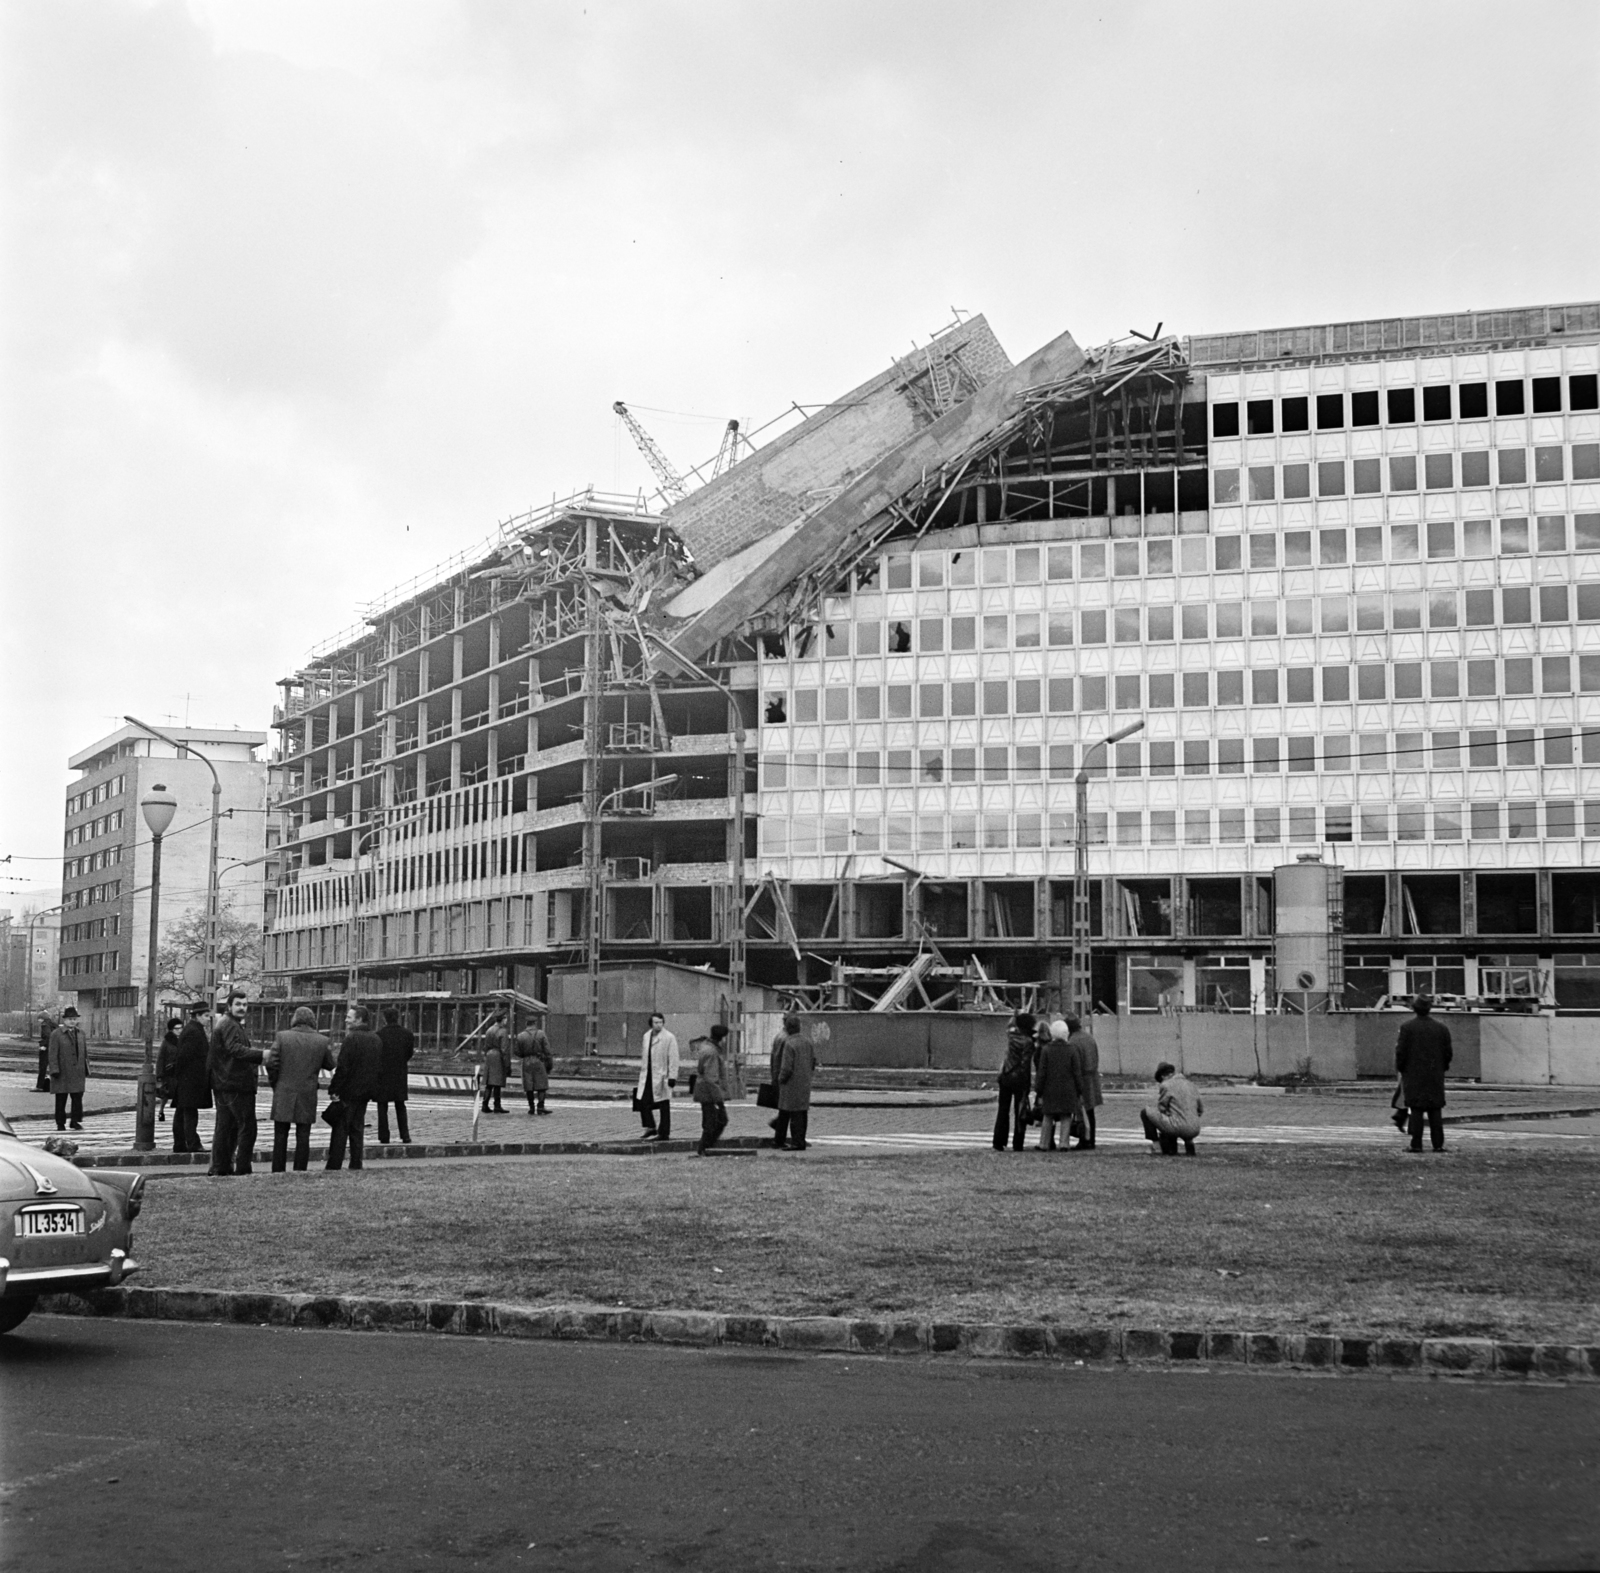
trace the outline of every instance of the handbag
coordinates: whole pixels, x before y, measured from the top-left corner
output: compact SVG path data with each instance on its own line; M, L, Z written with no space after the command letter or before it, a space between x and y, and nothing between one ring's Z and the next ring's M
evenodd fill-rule
M758 1085L756 1102L758 1107L774 1109L778 1109L778 1088L775 1082L763 1082Z
M320 1116L322 1121L332 1127L342 1123L346 1118L346 1107L340 1098L332 1098L325 1106Z

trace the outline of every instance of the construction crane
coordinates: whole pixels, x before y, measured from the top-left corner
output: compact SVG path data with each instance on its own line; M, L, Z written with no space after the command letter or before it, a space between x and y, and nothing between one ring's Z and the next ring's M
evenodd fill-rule
M715 479L733 466L737 461L740 436L740 422L736 419L730 419L725 430L719 450L712 464L711 478Z
M660 482L663 493L673 502L682 502L687 494L684 480L672 466L661 449L635 418L623 401L617 400L611 408L622 419L634 441Z

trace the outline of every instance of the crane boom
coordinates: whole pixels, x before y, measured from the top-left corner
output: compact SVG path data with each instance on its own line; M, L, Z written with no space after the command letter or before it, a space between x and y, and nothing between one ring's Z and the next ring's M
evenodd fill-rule
M667 497L675 503L685 500L686 490L683 479L674 469L660 448L635 418L622 400L613 403L614 413L621 417L636 445L651 467Z
M720 447L712 466L711 475L714 480L737 463L740 427L738 419L730 419L725 430Z

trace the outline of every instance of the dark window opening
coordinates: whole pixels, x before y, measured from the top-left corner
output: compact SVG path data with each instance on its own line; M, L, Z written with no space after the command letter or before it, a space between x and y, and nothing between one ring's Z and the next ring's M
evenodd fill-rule
M1285 433L1302 432L1309 429L1309 399L1304 396L1283 398L1281 406L1281 430Z
M668 892L672 938L683 941L709 941L713 938L712 927L712 893L709 888L695 887L669 887Z
M1585 873L1567 873L1557 872L1552 874L1552 928L1557 933L1600 934L1600 875Z
M1183 512L1203 512L1209 507L1209 497L1207 471L1203 469L1189 469L1178 472L1178 511Z
M838 886L831 884L817 885L795 885L790 888L789 903L796 935L803 939L836 939L839 933L838 900Z
M888 644L889 653L908 653L912 647L911 630L908 623L901 621L890 624Z
M925 882L920 887L922 927L929 938L965 938L968 932L968 885L964 882L937 883Z
M1351 426L1356 427L1378 426L1379 422L1379 397L1376 390L1353 392L1350 397L1351 409Z
M1452 410L1451 386L1447 385L1428 386L1423 389L1423 412L1424 422L1447 421L1451 418Z
M1342 429L1344 425L1344 395L1340 393L1326 393L1317 395L1317 425L1319 430L1331 430Z
M1374 1008L1389 993L1389 958L1387 954L1367 955L1358 953L1346 955L1344 1003L1346 1009Z
M899 939L903 932L903 908L904 886L899 882L859 884L855 887L856 933L858 938L873 939Z
M1407 875L1402 877L1402 906L1404 914L1403 932L1418 934L1455 934L1461 932L1461 877L1454 875Z
M1387 931L1387 878L1381 875L1346 875L1344 882L1344 932L1348 934L1367 935L1381 935Z
M984 926L988 937L999 939L1030 938L1034 936L1034 887L1031 882L999 883L985 882L984 887Z
M1561 380L1559 376L1549 376L1532 378L1532 405L1534 414L1549 414L1560 413L1562 408Z
M610 889L610 937L615 940L651 939L653 931L653 905L654 889L650 886L618 886Z
M775 694L769 698L765 708L764 714L766 722L770 724L781 724L786 722L786 697L781 694Z
M1569 409L1573 411L1600 409L1600 376L1594 373L1572 375L1569 379Z
M1242 934L1242 898L1240 880L1234 879L1190 879L1188 889L1189 932L1196 935L1228 936Z
M1495 403L1497 416L1519 416L1526 413L1524 383L1518 380L1497 381L1495 385Z
M1173 903L1171 882L1164 879L1120 881L1119 886L1123 923L1126 933L1135 936L1170 937L1173 933Z
M1217 438L1228 438L1237 437L1240 431L1239 418L1239 405L1235 402L1215 404L1212 408L1212 435Z
M1248 434L1253 436L1274 434L1274 410L1273 399L1248 400L1246 417Z
M1533 934L1538 932L1537 895L1537 877L1532 873L1510 873L1498 874L1480 873L1476 876L1477 932L1481 934Z
M1416 407L1415 390L1410 388L1388 389L1387 396L1388 424L1394 425L1415 423L1416 418Z
M1457 401L1460 418L1464 420L1488 418L1488 384L1483 382L1461 384L1457 391Z
M1069 881L1052 881L1050 888L1051 914L1051 936L1061 938L1070 938L1073 931L1073 884ZM1089 884L1089 923L1091 936L1103 935L1102 896L1102 881L1093 878Z

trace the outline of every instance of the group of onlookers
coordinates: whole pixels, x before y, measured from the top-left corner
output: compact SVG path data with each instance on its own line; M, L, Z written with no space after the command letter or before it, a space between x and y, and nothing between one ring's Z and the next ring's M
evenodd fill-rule
M1104 1102L1097 1042L1077 1015L1056 1016L1046 1022L1025 1011L1016 1014L1008 1031L1007 1052L999 1077L999 1103L993 1136L994 1149L1004 1152L1009 1134L1013 1150L1024 1150L1027 1125L1040 1124L1039 1150L1091 1150L1096 1146L1097 1110Z
M293 1169L303 1172L309 1164L311 1127L317 1120L321 1072L333 1072L321 1118L331 1128L326 1168L341 1169L348 1153L350 1168L362 1169L365 1121L371 1103L377 1105L379 1143L388 1144L391 1105L400 1141L409 1144L407 1067L415 1051L415 1039L394 1007L385 1008L383 1028L374 1032L368 1007L349 1006L337 1056L330 1038L318 1029L314 1012L307 1006L296 1007L289 1028L277 1032L266 1050L253 1043L245 1023L247 1004L243 994L231 993L213 1026L204 1000L189 1005L187 1021L170 1021L156 1067L159 1096L172 1108L173 1152L203 1152L197 1129L200 1109L215 1108L209 1175L221 1176L250 1174L258 1131L256 1101L263 1070L272 1092L272 1172L284 1172L289 1165L289 1134L294 1131Z
M1008 1030L1007 1051L998 1079L999 1099L992 1141L995 1151L1006 1151L1008 1135L1013 1151L1023 1151L1028 1124L1040 1125L1038 1151L1092 1150L1096 1147L1097 1111L1104 1103L1097 1041L1078 1015L1054 1016L1046 1022L1025 1011L1016 1013ZM1180 1140L1190 1156L1201 1127L1203 1103L1192 1083L1166 1061L1156 1067L1157 1106L1140 1110L1145 1137L1163 1154L1176 1154Z

